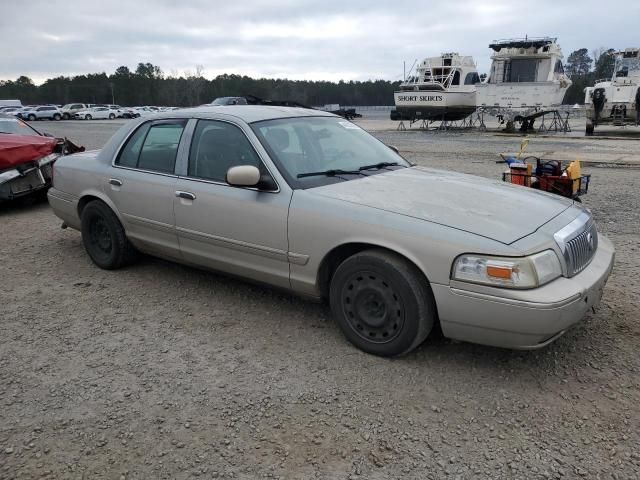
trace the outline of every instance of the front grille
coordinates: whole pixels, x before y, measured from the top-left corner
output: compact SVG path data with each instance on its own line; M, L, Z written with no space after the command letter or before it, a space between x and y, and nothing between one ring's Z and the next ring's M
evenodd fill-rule
M593 258L596 252L598 244L598 235L596 226L590 214L585 212L564 228L555 234L555 238L563 254L567 270L567 276L571 277L583 271L589 264Z
M589 229L583 232L573 239L567 242L567 248L569 260L568 265L569 276L576 275L586 268L592 259L597 249L598 240L598 236L595 224L592 223Z

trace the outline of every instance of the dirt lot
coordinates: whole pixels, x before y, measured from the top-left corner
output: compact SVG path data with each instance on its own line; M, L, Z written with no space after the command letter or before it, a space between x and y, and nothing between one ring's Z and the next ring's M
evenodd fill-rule
M148 257L126 270L107 272L94 267L84 252L78 232L62 229L46 204L0 206L0 261L5 282L0 294L0 478L323 478L460 478L549 478L628 479L640 477L640 168L591 167L593 187L584 200L617 248L616 265L599 310L552 345L537 352L518 352L452 342L435 335L415 352L400 359L386 360L361 353L346 342L331 319L329 309L282 293ZM514 150L519 139L494 135L380 131L375 134L420 164L496 177L504 167L495 164L496 152ZM560 138L534 138L529 148L536 151L595 152L606 154L638 148L640 141ZM56 122L37 126L96 148L108 138L120 122Z

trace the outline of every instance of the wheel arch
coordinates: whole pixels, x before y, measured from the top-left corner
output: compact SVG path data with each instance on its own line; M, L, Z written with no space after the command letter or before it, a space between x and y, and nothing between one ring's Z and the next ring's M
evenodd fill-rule
M100 201L110 208L123 226L125 225L121 216L119 212L111 200L107 196L100 192L92 190L85 192L80 196L77 205L77 212L78 218L81 218L82 212L88 203L95 200Z
M335 271L340 264L349 257L363 251L373 249L382 250L392 254L396 255L410 263L417 271L430 288L430 284L428 274L422 266L408 253L392 247L368 242L347 242L339 245L330 250L323 258L320 263L317 274L317 285L321 295L324 298L328 298L331 280Z

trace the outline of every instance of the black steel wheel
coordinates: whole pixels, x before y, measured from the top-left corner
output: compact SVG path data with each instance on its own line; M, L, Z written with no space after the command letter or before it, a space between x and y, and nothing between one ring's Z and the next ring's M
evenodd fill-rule
M131 262L135 256L135 250L128 240L123 227L114 213L105 203L96 200L87 204L82 211L81 218L81 228L83 244L88 254L95 264L104 269L117 269Z
M353 331L364 340L373 343L386 343L394 340L402 330L405 316L405 309L402 299L389 284L383 276L374 271L363 270L354 273L348 278L341 292L341 302L346 314L346 319Z
M346 338L359 348L369 353L384 356L395 356L409 352L420 344L430 332L436 317L435 302L427 281L414 265L403 258L383 250L367 250L346 259L336 270L331 281L330 292L330 302L335 317Z

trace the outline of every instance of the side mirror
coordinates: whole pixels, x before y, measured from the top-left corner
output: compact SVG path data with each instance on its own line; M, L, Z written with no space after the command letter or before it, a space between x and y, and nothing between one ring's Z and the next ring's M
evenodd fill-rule
M227 171L226 178L227 183L233 186L244 187L256 187L261 179L260 173L257 167L249 165L233 166Z
M395 152L396 154L400 154L399 149L395 146L391 145L387 145L388 147L389 148Z

